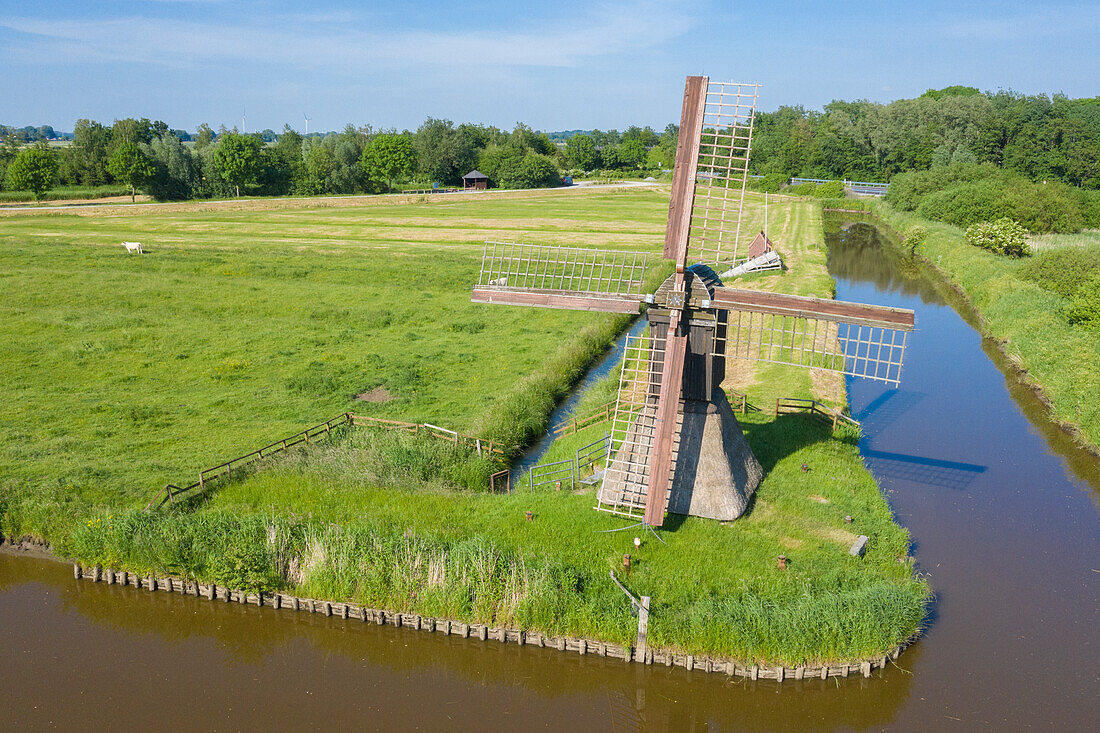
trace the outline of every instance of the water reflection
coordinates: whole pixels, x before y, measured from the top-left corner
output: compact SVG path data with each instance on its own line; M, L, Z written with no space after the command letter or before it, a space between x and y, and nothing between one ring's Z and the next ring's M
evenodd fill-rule
M29 676L15 664L0 665L0 682L10 723L38 728L47 720L66 728L153 724L160 728L194 728L201 722L233 728L275 725L280 729L317 722L373 729L524 730L531 727L664 731L695 729L768 730L803 726L810 719L848 729L888 726L908 695L911 675L895 668L871 677L776 683L627 663L615 660L450 637L311 614L245 606L74 580L67 565L0 554L0 654L5 660L36 659L35 676ZM918 657L907 651L906 665Z

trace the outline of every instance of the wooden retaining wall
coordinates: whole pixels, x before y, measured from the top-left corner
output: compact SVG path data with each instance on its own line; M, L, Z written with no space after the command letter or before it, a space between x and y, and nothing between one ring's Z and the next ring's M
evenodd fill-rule
M313 613L379 625L389 625L445 635L553 649L583 655L588 654L631 662L682 668L758 680L763 679L782 681L862 675L868 678L875 669L884 669L889 662L894 661L910 642L898 646L887 654L873 659L857 660L847 664L791 667L775 667L647 648L639 655L638 647L620 645L592 639L548 635L542 633L424 616L413 613L367 608L350 603L298 597L284 593L256 593L159 575L142 576L134 573L73 564L75 578L154 591L181 593L217 602L244 604Z

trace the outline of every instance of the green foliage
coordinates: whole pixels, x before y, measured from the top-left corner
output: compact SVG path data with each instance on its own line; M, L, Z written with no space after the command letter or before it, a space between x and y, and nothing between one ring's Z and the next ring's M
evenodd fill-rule
M415 169L416 155L414 147L407 136L392 134L381 134L376 136L365 146L360 161L368 178L374 181L385 182L387 191L391 191L395 182L407 179L412 176Z
M919 251L921 247L927 239L927 230L924 226L917 224L913 224L905 229L903 236L903 241L905 245L910 251L915 253Z
M967 242L972 245L995 253L1012 257L1022 257L1031 255L1030 248L1026 241L1026 230L1013 220L1006 218L1002 218L992 222L983 222L972 225L966 229L965 236Z
M240 196L240 186L254 183L260 171L260 151L263 143L255 136L231 133L221 136L213 149L212 161L215 169L222 179L235 188L236 195Z
M1044 250L1024 264L1020 271L1020 277L1035 283L1044 289L1057 294L1064 298L1071 298L1093 274L1100 271L1100 247L1061 247Z
M568 141L565 148L565 156L571 167L586 171L596 170L600 164L600 156L593 139L588 134L579 134L571 137Z
M1094 271L1089 277L1082 282L1072 297L1066 309L1067 320L1072 324L1093 330L1100 330L1100 271Z
M44 193L52 188L57 181L58 163L52 152L42 144L36 144L20 151L7 167L7 188L14 190L28 190L33 192L36 199L40 199Z
M901 211L915 210L923 217L965 228L971 224L1006 217L1017 221L1029 231L1038 233L1078 231L1084 223L1082 204L1084 193L1057 182L1034 183L1017 174L990 166L966 163L942 166L898 175L891 182L886 200Z
M137 144L133 142L123 142L116 145L108 160L107 168L112 177L119 182L129 186L132 200L134 200L137 188L142 187L152 179L157 171L153 163Z
M1096 331L1100 331L1100 271L1093 271L1078 287L1076 291L1071 297L1065 312L1069 323Z

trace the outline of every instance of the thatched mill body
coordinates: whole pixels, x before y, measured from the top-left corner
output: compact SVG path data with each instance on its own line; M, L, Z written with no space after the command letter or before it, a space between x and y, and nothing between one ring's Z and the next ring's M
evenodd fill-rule
M627 341L611 437L612 453L598 497L598 509L641 520L648 527L662 526L666 512L730 520L742 514L762 474L721 387L725 359L736 358L828 370L897 384L909 332L914 328L913 311L726 287L715 273L749 261L738 253L757 85L711 82L705 77L687 77L664 247L664 257L675 262L675 272L652 295L642 292L651 257L646 253L486 242L479 281L471 300L478 302L636 314L645 303L650 333Z

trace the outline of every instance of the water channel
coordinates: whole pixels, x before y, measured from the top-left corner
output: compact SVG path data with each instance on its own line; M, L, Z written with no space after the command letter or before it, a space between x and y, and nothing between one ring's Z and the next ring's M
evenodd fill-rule
M869 678L757 682L406 630L332 618L75 581L68 565L0 553L0 719L9 729L70 728L288 728L321 723L354 729L499 730L875 729L936 730L1065 726L1081 730L1099 720L1100 465L1042 418L1042 408L1031 392L998 369L999 356L951 306L938 285L883 249L872 226L855 223L830 237L830 267L838 282L838 298L914 308L918 323L898 390L858 381L849 383L852 411L865 424L861 450L914 541L914 553L938 594L925 638L901 655L896 665Z

